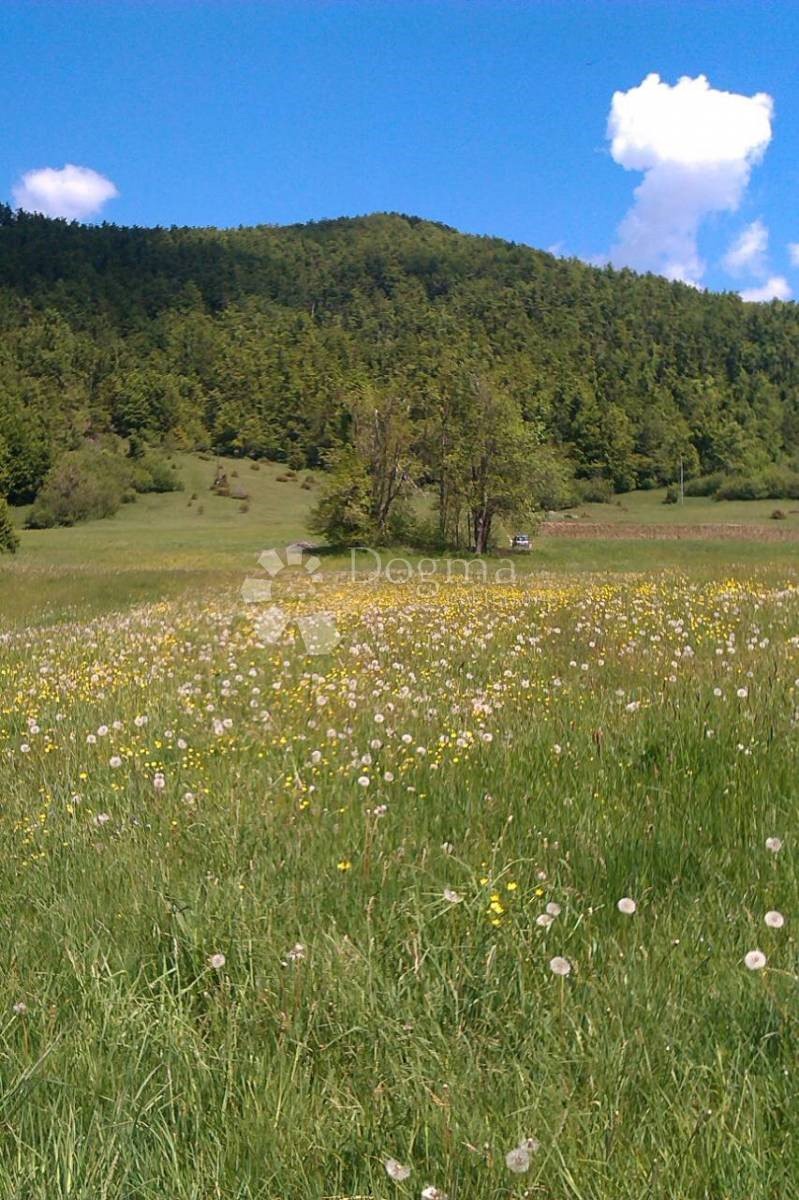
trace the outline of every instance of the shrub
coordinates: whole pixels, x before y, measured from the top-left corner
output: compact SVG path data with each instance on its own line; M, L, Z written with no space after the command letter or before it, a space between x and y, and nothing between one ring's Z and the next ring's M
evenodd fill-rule
M726 477L721 471L716 473L695 477L685 482L684 489L685 495L691 497L708 497L714 495L720 486L725 482Z
M584 503L610 503L614 495L613 488L610 481L602 477L597 476L586 480L577 481L577 488L580 501Z
M771 515L771 519L776 520L785 520L787 516L786 512L779 508L772 511Z
M62 455L48 473L31 509L27 522L28 528L47 528L55 526L70 526L83 520L104 518L114 514L131 493L132 471L130 463L120 455L93 448L85 448Z
M183 484L175 470L165 458L152 453L146 453L134 463L133 486L137 493L169 493L183 490Z
M573 507L579 500L582 494L574 477L573 465L558 448L549 446L539 446L529 469L529 483L533 507L545 510L561 510Z
M718 489L715 494L716 500L737 500L799 498L799 473L784 467L772 466L761 473L749 476L739 475L729 477Z
M0 498L0 553L6 553L15 554L19 546L19 538L17 532L12 524L8 504L4 498Z
M669 505L678 503L680 494L677 486L673 484L667 488L663 503Z

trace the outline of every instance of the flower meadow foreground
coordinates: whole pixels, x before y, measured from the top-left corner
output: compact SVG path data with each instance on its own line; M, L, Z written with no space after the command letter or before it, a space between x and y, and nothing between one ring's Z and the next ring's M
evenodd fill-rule
M291 621L279 643L262 642L254 609L231 595L163 603L83 623L7 631L0 642L4 964L2 978L0 1195L25 1200L184 1200L349 1197L726 1200L799 1196L799 965L794 930L798 908L799 587L763 578L702 582L676 577L554 579L501 586L450 581L435 588L328 581L323 594L342 639L331 655L305 655L295 620L319 600L286 594Z

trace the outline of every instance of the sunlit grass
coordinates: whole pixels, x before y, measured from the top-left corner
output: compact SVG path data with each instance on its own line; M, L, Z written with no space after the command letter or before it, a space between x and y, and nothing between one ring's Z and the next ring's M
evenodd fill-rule
M610 1199L791 1196L796 1176L796 834L799 595L773 574L743 579L554 576L510 585L368 586L332 576L312 597L281 589L290 615L320 606L335 614L343 640L333 656L306 656L292 624L280 645L259 643L256 606L241 604L232 585L109 616L7 633L2 648L2 912L7 957L0 987L3 1080L0 1194L34 1200L79 1196L153 1200L419 1196L428 1184L459 1200L530 1196ZM743 957L755 949L767 956L765 969L748 970ZM386 1172L387 1159L412 1169L407 1180ZM781 929L765 923L768 911L785 916Z

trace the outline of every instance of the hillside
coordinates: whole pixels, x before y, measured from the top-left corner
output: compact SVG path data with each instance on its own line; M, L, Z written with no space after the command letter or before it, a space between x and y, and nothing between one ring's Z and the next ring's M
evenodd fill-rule
M15 503L30 500L57 449L78 444L86 435L138 433L185 448L202 447L315 467L331 447L351 437L350 396L367 385L404 396L414 428L425 436L465 379L482 376L506 395L541 441L549 442L578 477L604 476L618 491L672 481L682 457L687 474L756 470L799 452L799 313L793 304L746 305L736 296L707 294L652 276L592 267L496 239L469 236L416 218L385 214L281 228L147 229L72 224L0 209L0 487Z

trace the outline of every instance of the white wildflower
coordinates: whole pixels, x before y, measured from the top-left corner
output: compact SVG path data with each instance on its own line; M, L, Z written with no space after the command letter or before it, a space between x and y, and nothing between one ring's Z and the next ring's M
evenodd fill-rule
M560 956L556 956L550 960L549 966L551 971L558 976L564 977L570 974L572 967L569 960Z
M767 961L766 955L758 949L750 951L745 955L744 962L747 969L754 971L763 969L766 965Z
M505 1161L506 1165L511 1172L519 1174L526 1173L529 1169L531 1161L530 1154L525 1146L519 1145L508 1152L505 1156Z

